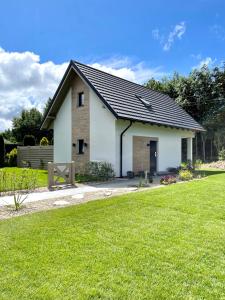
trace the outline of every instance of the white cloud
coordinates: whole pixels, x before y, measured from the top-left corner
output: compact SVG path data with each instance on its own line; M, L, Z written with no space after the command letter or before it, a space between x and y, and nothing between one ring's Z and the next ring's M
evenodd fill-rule
M167 51L170 50L171 47L174 42L174 41L176 38L181 39L186 30L186 26L184 22L180 22L182 23L176 25L172 31L170 32L167 40L163 47L163 50Z
M41 110L49 97L52 97L64 73L68 63L56 64L50 61L42 63L39 56L32 52L8 52L1 48L0 49L0 131L10 127L12 118L20 113L23 108L28 109L35 107ZM154 76L154 77L158 78L166 74L161 71L161 68L147 68L143 62L135 64L127 57L120 58L116 57L111 59L103 61L90 63L92 66L118 76L135 82L142 83Z
M205 58L200 61L199 62L197 65L192 68L193 69L200 69L204 66L211 67L215 64L216 60L217 59L212 59L211 57L207 57Z
M171 48L176 39L177 39L181 40L183 36L186 31L186 26L185 22L180 22L180 23L175 25L171 32L170 31L167 37L163 36L165 35L160 34L159 29L156 29L152 30L152 35L154 39L159 41L162 46L164 51L169 51Z
M29 51L20 53L18 52L8 52L0 48L0 130L3 130L7 128L11 125L11 119L18 114L24 108L28 109L36 106L38 109L42 109L49 96L53 96L53 94L56 89L59 82L62 77L68 63L58 65L51 62L40 63L40 57L37 55Z

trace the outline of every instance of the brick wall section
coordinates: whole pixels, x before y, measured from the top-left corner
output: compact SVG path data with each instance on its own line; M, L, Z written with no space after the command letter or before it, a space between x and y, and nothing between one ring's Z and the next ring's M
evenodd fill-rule
M150 149L148 145L150 141L150 137L134 136L133 137L133 170L135 173L135 174L139 172L140 171L150 170Z
M79 78L81 77L76 76L72 84L72 143L76 143L76 147L72 147L72 158L75 162L75 172L78 173L82 172L86 163L90 160L90 107L89 103L90 99L89 100L90 95L88 86ZM78 139L83 139L85 144L86 142L88 147L84 147L84 154L78 154ZM84 92L84 106L78 108L78 93Z

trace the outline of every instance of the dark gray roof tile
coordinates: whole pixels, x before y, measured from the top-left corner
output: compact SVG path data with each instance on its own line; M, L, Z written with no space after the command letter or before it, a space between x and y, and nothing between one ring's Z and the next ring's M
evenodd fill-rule
M99 70L75 61L73 61L74 67L83 77L98 93L107 105L108 105L118 118L134 120L156 124L168 125L174 127L183 128L200 131L205 129L197 122L184 110L171 98L167 95L150 89L141 85L134 83ZM142 97L151 104L151 109L144 104L137 96L141 96Z

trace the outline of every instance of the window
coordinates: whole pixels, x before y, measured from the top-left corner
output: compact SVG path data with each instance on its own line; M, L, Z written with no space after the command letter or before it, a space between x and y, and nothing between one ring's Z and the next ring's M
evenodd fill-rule
M79 139L78 142L78 154L84 154L84 140L83 139Z
M78 107L84 106L84 94L85 93L82 92L78 93Z

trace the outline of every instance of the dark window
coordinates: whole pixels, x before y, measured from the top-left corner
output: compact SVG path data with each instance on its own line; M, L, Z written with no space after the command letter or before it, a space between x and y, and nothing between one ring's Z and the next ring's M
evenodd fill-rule
M84 94L85 93L81 92L79 93L78 94L78 105L79 107L84 106Z
M84 152L84 140L83 139L79 139L78 142L78 154L83 154Z

